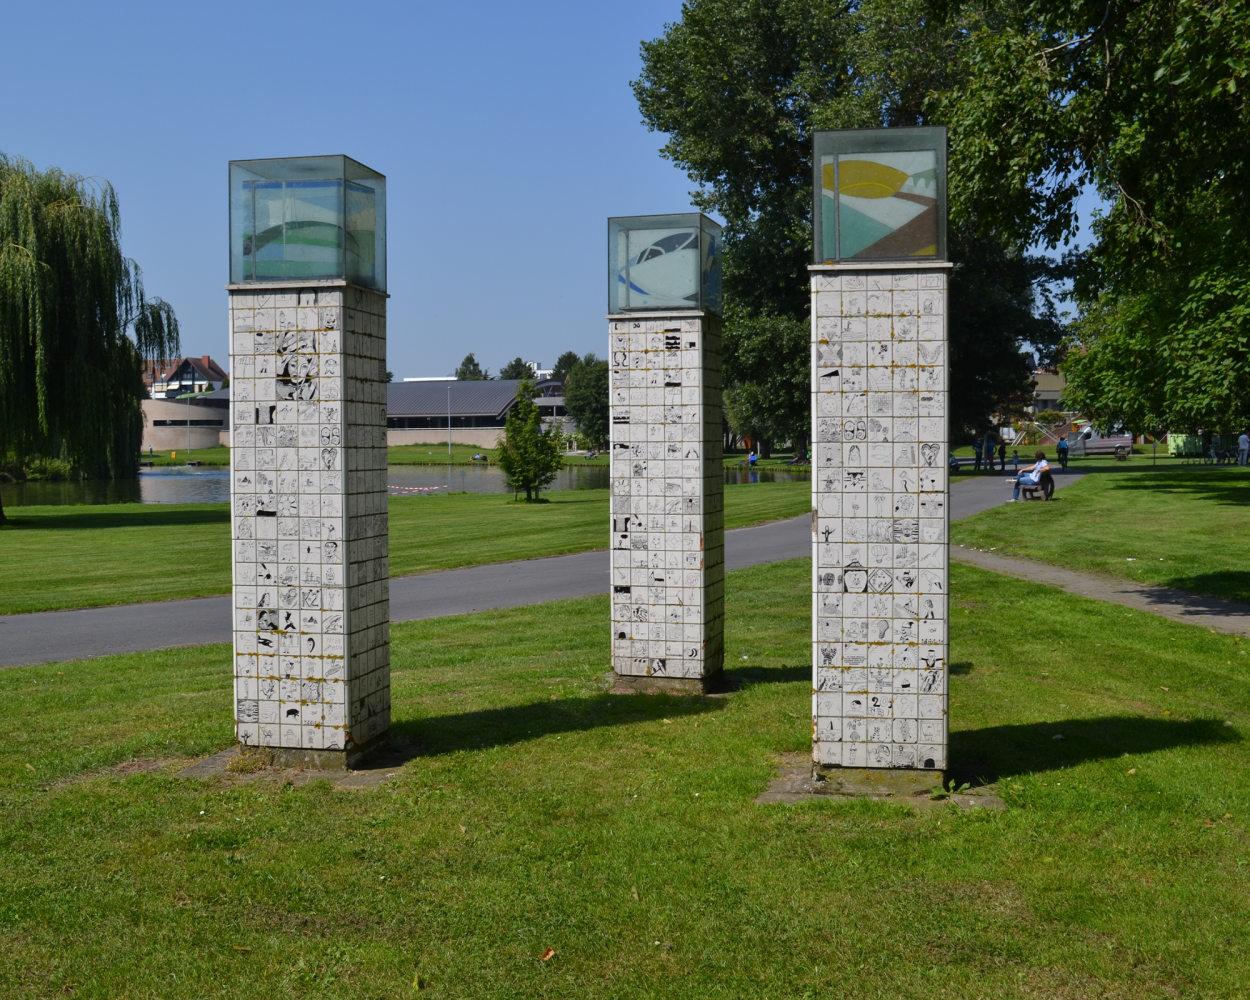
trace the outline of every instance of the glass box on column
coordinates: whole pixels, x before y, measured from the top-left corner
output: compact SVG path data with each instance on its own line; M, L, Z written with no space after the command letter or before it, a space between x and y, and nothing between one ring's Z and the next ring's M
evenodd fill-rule
M942 261L946 260L946 129L940 126L814 132L813 261L817 264L883 261Z
M721 275L722 231L719 225L699 212L678 214L610 218L608 235L609 287L609 314L645 311L703 311L720 314L722 307Z
M269 282L289 283L310 280L341 280L379 291L386 290L385 177L345 155L231 161L229 168L230 200L230 283Z

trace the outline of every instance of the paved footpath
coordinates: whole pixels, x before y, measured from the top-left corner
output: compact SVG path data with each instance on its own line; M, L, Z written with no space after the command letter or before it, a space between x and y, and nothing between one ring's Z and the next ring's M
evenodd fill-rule
M5 616L0 616L0 668L180 646L224 642L230 639L230 597L217 597ZM610 573L607 549L587 552L392 578L390 594L391 621L405 621L528 605L607 592ZM728 570L811 555L810 514L795 518L726 532L726 562ZM957 477L951 484L951 515L956 520L1006 502L1012 488L1000 474ZM1080 477L1071 470L1061 474L1061 486Z
M1180 622L1202 626L1218 632L1240 635L1250 632L1250 605L1197 595L1184 591L1094 574L1082 573L1026 559L1000 556L984 551L953 546L951 550L952 561L967 563L995 572L1062 589L1074 594L1129 607Z

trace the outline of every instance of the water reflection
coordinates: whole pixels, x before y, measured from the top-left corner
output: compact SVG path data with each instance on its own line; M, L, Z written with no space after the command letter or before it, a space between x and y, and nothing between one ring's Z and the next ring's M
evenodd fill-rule
M5 506L109 504L132 502L151 503L224 503L229 501L229 473L227 469L174 466L143 470L137 480L89 480L73 482L29 482L0 484L0 498ZM390 495L416 495L447 492L496 493L509 492L502 471L495 466L389 466L388 481ZM790 469L726 467L725 484L737 484L809 481L810 469ZM610 485L610 469L605 466L572 466L560 471L551 490L607 489Z
M150 503L221 503L229 501L229 472L223 468L173 466L142 470L137 479L121 480L86 480L67 482L24 482L0 484L0 497L6 507L49 505L87 505L135 502Z
M809 482L811 477L810 467L804 466L790 468L771 468L725 467L725 481L727 485L738 484L795 482Z

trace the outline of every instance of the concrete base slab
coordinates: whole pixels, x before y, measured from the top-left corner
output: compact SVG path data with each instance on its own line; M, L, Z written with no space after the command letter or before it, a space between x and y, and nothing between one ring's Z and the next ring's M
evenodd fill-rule
M623 675L613 672L613 685L609 691L613 694L653 694L662 693L686 695L705 695L715 691L722 681L723 673L719 672L704 678L695 679L648 676Z
M834 767L811 764L812 781L824 794L876 798L894 798L920 794L929 795L936 789L944 789L945 777L944 771L926 770Z
M816 766L807 753L787 753L781 755L778 775L755 801L759 804L795 804L818 796L842 800L865 799L896 802L917 809L927 809L945 803L964 809L978 808L1005 809L1005 804L989 788L971 789L964 793L948 793L942 790L943 772L936 771L836 768Z
M259 780L279 781L283 783L302 784L318 780L328 780L337 788L346 790L373 787L395 777L399 767L416 756L415 748L390 742L384 736L370 742L353 755L340 751L303 751L233 746L184 768L177 776L184 778L219 779L231 784Z

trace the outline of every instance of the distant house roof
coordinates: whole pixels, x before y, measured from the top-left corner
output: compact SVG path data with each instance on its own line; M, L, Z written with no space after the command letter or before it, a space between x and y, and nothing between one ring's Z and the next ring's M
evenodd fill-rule
M228 375L209 355L198 358L163 359L145 364L143 377L146 384L152 385L154 381L164 381L176 374L184 366L188 366L198 375L207 381L221 382Z

